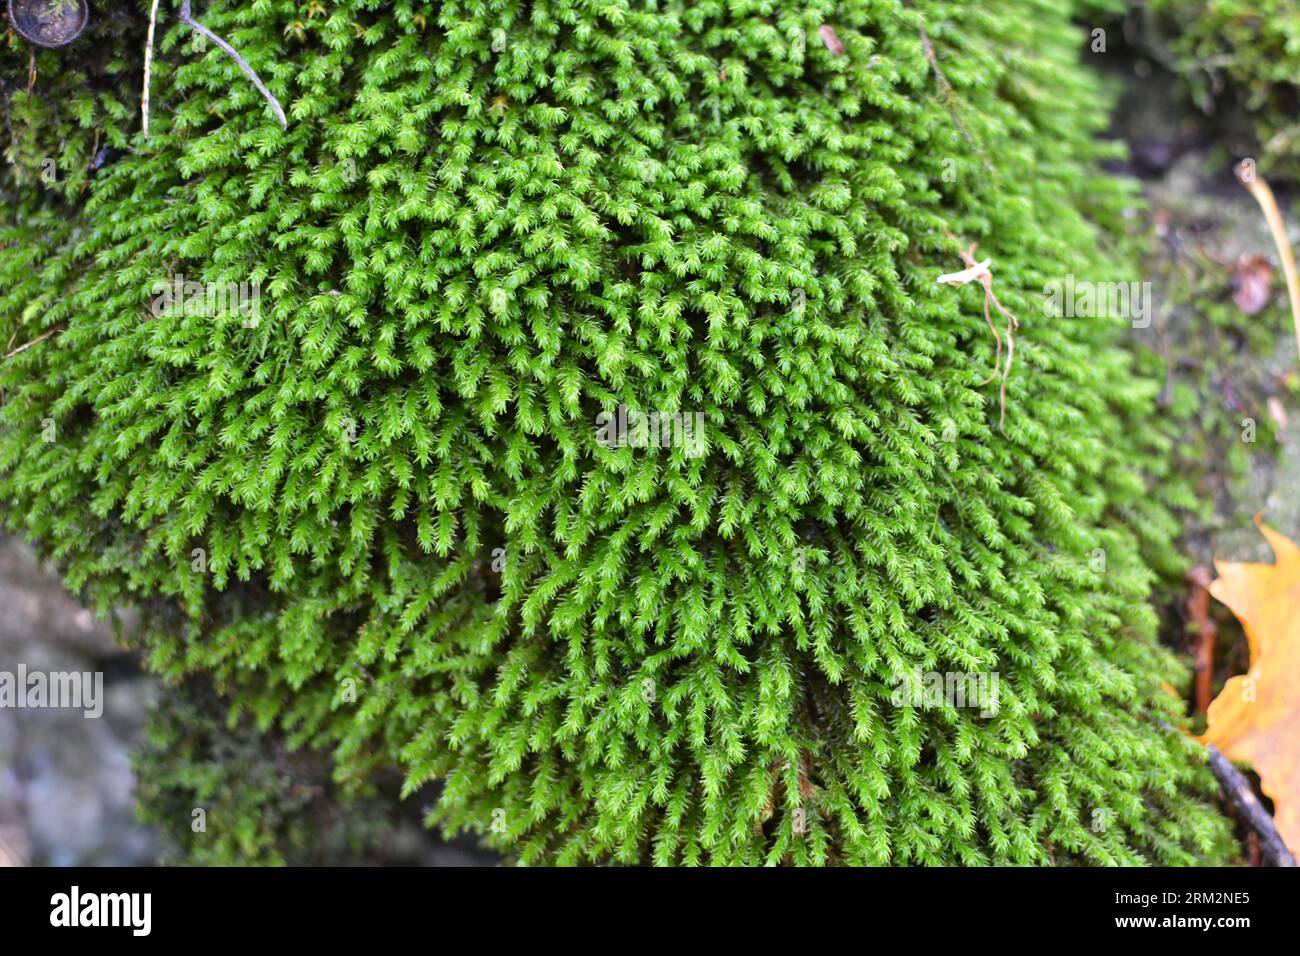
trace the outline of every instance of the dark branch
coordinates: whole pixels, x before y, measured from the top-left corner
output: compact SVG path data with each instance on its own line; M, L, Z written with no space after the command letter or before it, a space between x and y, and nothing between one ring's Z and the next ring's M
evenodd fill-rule
M1226 793L1252 828L1258 833L1262 850L1266 858L1275 866L1296 867L1296 861L1279 834L1272 819L1255 795L1248 781L1214 745L1208 745L1210 766Z

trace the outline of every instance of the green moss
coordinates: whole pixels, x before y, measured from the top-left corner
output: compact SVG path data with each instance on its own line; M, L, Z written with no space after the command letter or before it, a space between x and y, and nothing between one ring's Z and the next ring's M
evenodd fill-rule
M165 688L151 715L147 740L133 758L141 820L153 824L166 843L162 861L166 865L346 865L366 862L373 848L391 839L397 822L389 805L372 793L344 794L330 781L331 762L317 753L289 749L280 735L258 733L247 720L228 726L225 706L202 680Z
M1226 827L1204 800L1213 784L1161 684L1180 668L1155 642L1149 567L1176 563L1167 501L1147 491L1170 445L1153 416L1159 383L1134 366L1125 318L1047 318L1042 288L1069 273L1095 282L1138 279L1120 217L1131 192L1097 171L1106 97L1077 62L1085 37L1056 2L1016 0L994 15L973 4L876 0L785 8L771 2L338 4L316 18L275 0L203 12L264 77L291 117L282 133L252 86L215 50L196 60L167 33L154 137L96 178L75 228L33 210L0 236L0 333L24 341L62 330L0 365L0 486L9 518L102 602L147 601L142 643L159 672L210 675L241 711L333 756L344 783L400 765L410 787L445 780L433 824L478 832L525 862L787 863L1193 863L1222 858ZM981 289L935 284L957 268L962 240L991 258L999 300L1021 317L1003 430ZM595 421L618 407L704 416L703 449L604 447ZM205 283L258 282L258 317L151 312L155 283L179 275ZM998 674L999 709L895 704L901 679L914 672ZM943 94L919 38L924 25L950 93ZM831 24L844 54L818 33Z

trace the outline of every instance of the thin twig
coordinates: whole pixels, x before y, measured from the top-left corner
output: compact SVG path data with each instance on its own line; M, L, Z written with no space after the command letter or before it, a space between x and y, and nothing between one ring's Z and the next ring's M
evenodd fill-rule
M5 358L11 357L20 353L59 332L66 328L64 324L59 324L32 340L6 353Z
M953 88L942 71L938 62L937 56L927 32L923 26L918 29L924 53L932 68L940 88L946 99L951 100L954 95Z
M1265 810L1247 780L1213 744L1207 746L1211 768L1225 792L1254 831L1259 835L1261 846L1265 856L1273 865L1281 867L1296 867L1296 861L1276 829L1273 819Z
M236 62L271 106L282 128L287 130L287 119L277 99L265 86L252 68L231 45L194 19L191 12L191 0L182 0L179 16L182 22L198 33L211 40Z
M1240 183L1251 193L1263 211L1279 255L1287 286L1298 350L1300 350L1300 281L1297 277L1297 268L1284 223L1274 195L1267 182L1256 171L1253 164L1241 163L1236 166L1234 170Z
M962 119L961 105L954 89L941 68L932 42L925 28L921 26L918 31L923 51L932 69L944 103L960 132L988 170L993 168L987 156L977 143Z
M156 19L159 0L152 0L148 25L144 61L142 98L141 102L143 135L147 141L149 134L149 113L151 66L153 56Z

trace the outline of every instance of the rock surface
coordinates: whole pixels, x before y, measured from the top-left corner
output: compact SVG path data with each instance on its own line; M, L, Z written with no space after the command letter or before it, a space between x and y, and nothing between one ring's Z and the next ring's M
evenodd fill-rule
M0 865L115 866L155 864L163 847L160 834L136 821L131 752L141 741L148 710L160 691L154 679L142 671L137 656L116 645L111 624L97 619L65 591L57 574L39 565L29 548L15 537L0 536L0 672L69 671L103 673L103 714L92 719L75 709L0 707ZM447 844L418 824L423 812L416 796L396 809L400 822L393 839L372 855L382 863L421 866L479 866L496 864L500 859L466 837ZM118 619L124 633L129 633L135 617L127 612Z
M80 606L65 592L56 573L38 565L27 546L7 535L0 542L0 671L16 674L21 665L30 671L99 672L103 673L103 715L92 719L75 709L0 707L0 861L12 864L51 865L145 865L154 861L158 849L154 835L135 820L129 755L142 730L147 706L155 691L153 680L142 674L133 656L115 645L111 626Z

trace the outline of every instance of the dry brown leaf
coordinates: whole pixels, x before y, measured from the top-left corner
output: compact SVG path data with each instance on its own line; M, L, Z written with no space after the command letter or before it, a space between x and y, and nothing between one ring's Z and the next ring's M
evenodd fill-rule
M819 29L819 34L824 44L830 53L835 56L840 56L844 55L845 51L843 44L834 28L829 25L822 25Z
M1271 285L1273 267L1266 257L1242 253L1237 262L1234 271L1234 287L1233 300L1245 315L1252 316L1261 311L1270 301L1272 292Z
M1273 564L1215 562L1220 577L1211 584L1210 593L1232 611L1243 625L1251 654L1248 674L1232 677L1209 707L1207 729L1201 742L1215 745L1231 760L1250 763L1260 778L1263 791L1274 802L1276 827L1292 852L1300 848L1300 594L1300 546L1256 520L1277 559Z
M1281 430L1285 430L1288 426L1289 420L1285 408L1280 400L1275 396L1267 398L1266 407L1271 417Z

